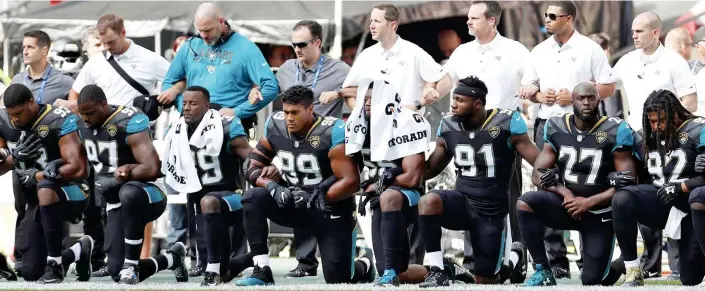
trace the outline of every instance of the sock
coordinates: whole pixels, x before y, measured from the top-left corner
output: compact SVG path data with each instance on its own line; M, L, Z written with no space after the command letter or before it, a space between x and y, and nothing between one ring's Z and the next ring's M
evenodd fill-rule
M243 204L243 212L244 226L247 239L252 254L256 256L261 255L267 255L268 251L267 238L268 238L269 228L265 211L260 203L253 202L264 198L259 198L261 194L263 196L270 194L265 191L253 194L251 198L252 202L248 202L245 200Z
M441 225L441 215L421 215L419 217L420 231L425 245L425 249L427 253L437 252L441 251L441 238L442 234Z
M164 257L164 258L166 261L166 267L164 268L171 268L173 265L174 257L173 259L173 254L169 253L165 253L164 255L157 256L160 257Z
M519 256L516 252L512 251L509 256L509 259L512 265L510 266L515 267L516 267L519 261Z
M204 225L204 230L205 242L207 250L207 257L208 267L215 263L221 263L221 234L225 233L226 229L223 229L222 224L222 217L221 213L206 213L203 215Z
M138 265L139 261L137 260L130 260L126 259L125 258L124 263L132 265Z
M691 207L692 220L693 224L693 230L701 249L701 250L705 250L705 210L694 209Z
M54 261L59 264L62 264L62 260L61 257L54 257L48 256L47 258L47 262L52 261Z
M140 282L141 282L160 271L167 269L167 260L164 255L160 255L153 258L143 259L139 260L137 265L138 265L140 273L139 276Z
M250 251L248 253L234 257L229 260L228 267L230 274L234 276L240 273L246 269L254 266L253 259L253 255Z
M368 272L371 267L372 263L368 258L364 257L357 260L362 262L365 266L364 272Z
M443 254L440 250L438 251L430 252L426 252L425 259L429 266L433 266L437 267L442 270L444 270L443 258Z
M637 238L637 220L635 214L637 210L635 209L634 196L631 192L620 190L615 195L613 198L612 214L613 222L618 221L620 223L614 223L614 232L623 257L625 261L633 261L637 259L637 248L636 244Z
M142 250L143 240L142 238L136 239L128 239L126 234L126 237L124 241L125 255L125 260L135 261L135 262L139 260L140 256Z
M637 260L626 261L625 259L624 264L626 269L633 268L637 268L641 267L638 265L640 264L639 259L635 259Z
M206 269L207 272L214 272L212 273L220 274L220 263L208 263Z
M66 249L62 251L61 256L61 264L65 266L68 266L74 262L75 262L80 259L80 256L75 256L74 252L70 249Z
M71 252L72 251L74 256L74 260L78 260L80 257L81 251L81 247L80 243L75 243L74 245L70 247Z
M363 278L366 273L368 268L365 262L364 263L361 259L354 262L354 272L351 281L351 283L358 283Z
M268 254L263 254L265 255L256 255L253 257L253 261L254 265L261 266L259 267L267 266L269 265L269 261Z
M64 221L61 217L62 206L60 201L49 205L40 206L40 213L42 226L44 233L48 257L52 257L57 258L61 256L63 235L63 225ZM60 259L56 262L61 263Z
M406 229L403 214L399 211L392 211L390 212L382 212L382 224L381 228L384 251L385 263L384 270L398 270L401 263L402 252L404 243L408 244L408 240L404 241L406 237ZM405 264L409 262L403 262Z
M550 269L550 268L544 246L544 239L543 241L545 225L542 222L534 213L520 210L518 210L517 213L519 225L522 237L524 239L524 243L527 247L536 264L541 264L546 269Z

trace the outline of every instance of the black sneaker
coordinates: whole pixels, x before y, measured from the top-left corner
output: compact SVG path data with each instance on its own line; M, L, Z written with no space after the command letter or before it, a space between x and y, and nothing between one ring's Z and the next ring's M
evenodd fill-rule
M444 268L449 271L449 279L454 283L459 281L468 284L472 284L476 283L473 275L467 269L452 258L448 256L443 258Z
M199 277L203 275L205 271L205 267L201 265L195 265L197 266L191 267L188 271L188 277Z
M204 278L200 285L203 287L211 287L220 285L221 281L221 279L220 275L214 272L206 271L204 274Z
M260 267L256 264L253 269L253 273L247 278L236 281L235 286L249 286L270 285L274 285L274 281L273 277L272 272L269 266Z
M297 266L296 268L288 272L285 276L287 278L299 278L307 276L316 276L317 274L317 270L307 271L302 268Z
M526 280L527 270L526 250L523 244L518 241L514 241L511 246L511 251L516 252L519 256L519 260L513 270L511 271L509 279L511 284L518 284L522 283Z
M445 287L450 285L450 280L448 275L450 270L443 270L435 266L431 266L429 272L426 276L423 282L419 284L419 288L426 288Z
M99 269L93 272L92 271L91 277L103 277L110 276L110 275L107 264L106 264Z
M17 260L19 261L16 261L14 267L14 271L17 275L19 277L23 277L22 272L22 266L23 262L21 260Z
M139 269L137 265L132 264L128 263L124 263L122 269L119 273L119 283L122 284L135 285L140 282L139 281Z
M81 251L80 256L76 262L75 267L77 281L81 281L83 282L88 281L91 277L92 273L91 258L94 247L94 242L92 238L87 235L82 236L78 241L81 247Z
M182 242L176 242L172 247L167 250L167 254L171 254L173 259L173 264L170 270L173 270L177 282L188 282L189 277L197 277L201 274L192 276L190 271L187 272L185 265L185 259L187 248ZM195 268L199 269L202 275L203 271L202 266L196 266Z
M43 275L39 278L38 282L44 284L54 284L61 283L64 278L64 270L62 265L53 260L48 260L46 264L45 270Z
M0 278L4 278L8 280L9 281L17 281L18 277L15 272L11 269L7 261L7 259L4 255L0 253Z
M566 269L559 266L551 266L551 271L553 272L555 279L571 279L571 275L569 269Z
M95 272L99 270L107 265L105 261L106 260L96 260L93 256L92 259L91 266L92 270L90 271ZM94 246L95 248L95 245Z

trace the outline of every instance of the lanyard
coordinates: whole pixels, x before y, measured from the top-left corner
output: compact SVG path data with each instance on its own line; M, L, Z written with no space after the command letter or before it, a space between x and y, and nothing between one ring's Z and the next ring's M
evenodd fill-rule
M49 66L42 77L42 83L39 91L36 97L35 98L37 103L40 104L41 104L41 100L44 92L47 80L49 75L51 74L52 68L53 67ZM30 78L30 82L32 81L31 77L28 71L28 77Z
M313 90L315 89L323 63L324 57L325 56L321 55L318 62L314 77L311 88ZM296 77L296 85L300 84L299 83L301 73L300 72L300 66L297 66Z

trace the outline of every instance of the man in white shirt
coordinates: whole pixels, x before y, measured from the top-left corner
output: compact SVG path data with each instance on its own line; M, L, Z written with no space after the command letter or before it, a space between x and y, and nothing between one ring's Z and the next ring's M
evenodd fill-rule
M122 78L108 62L108 58L114 58L118 65L132 78L149 91L150 95L157 95L161 91L157 84L162 82L169 67L169 62L158 54L136 44L131 40L126 38L126 33L123 18L113 14L107 14L100 17L96 25L101 43L107 51L104 57L90 58L77 77L70 92L68 101L58 100L56 104L66 106L75 110L78 94L84 86L91 84L98 85L105 93L110 105L126 105L131 106L134 98L143 95Z
M652 12L645 12L634 18L632 26L633 37L636 50L626 54L618 61L613 70L613 77L614 81L620 81L628 99L629 107L629 115L627 120L634 131L642 129L642 119L644 102L651 92L661 89L669 90L679 97L683 106L692 113L697 109L697 102L695 82L686 60L676 52L666 49L659 41L662 22L659 16Z
M519 96L540 105L537 118L534 123L534 140L540 150L544 147L543 135L545 122L550 117L567 113L572 113L572 88L583 82L594 82L601 100L614 95L615 85L612 79L610 66L603 49L591 39L575 31L574 26L577 10L574 4L569 1L557 1L550 4L545 13L546 29L552 36L539 44L532 50L529 64L522 80L523 87L519 92ZM570 277L569 267L562 235L563 231L555 231L547 228L545 239L549 261L556 278Z
M454 51L443 68L447 75L438 83L437 90L441 92L446 92L461 79L471 76L477 76L487 87L486 108L497 108L511 110L518 110L521 105L521 99L517 97L517 92L520 87L526 63L530 54L529 50L519 42L506 38L498 33L497 28L503 10L497 1L474 1L469 10L467 24L470 34L475 36L475 40L461 45ZM512 219L512 238L517 240L521 237L518 228L515 208L516 200L521 194L521 158L519 157L513 171L514 175L509 188L510 205L509 212ZM472 254L469 232L465 232L464 265L472 272L474 260Z

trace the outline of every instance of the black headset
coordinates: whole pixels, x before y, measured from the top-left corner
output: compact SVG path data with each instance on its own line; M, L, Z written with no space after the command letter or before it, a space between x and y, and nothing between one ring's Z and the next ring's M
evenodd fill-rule
M229 33L226 35L221 35L220 40L219 38L219 43L222 44L228 41L230 37L234 34L234 32L230 24L226 21L225 20L225 24L228 29L229 29ZM188 40L188 44L189 50L194 54L194 58L199 56L197 52L193 49L191 45L191 41L195 38L201 38L199 33L198 35L198 33L189 38Z

